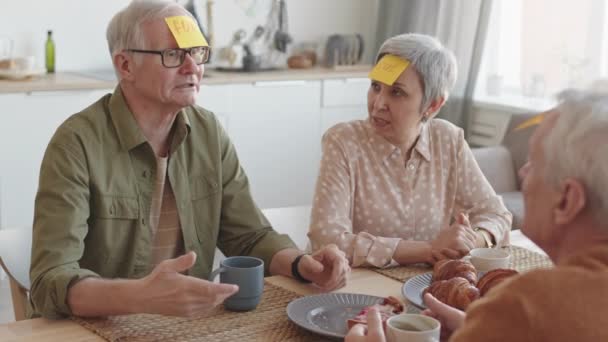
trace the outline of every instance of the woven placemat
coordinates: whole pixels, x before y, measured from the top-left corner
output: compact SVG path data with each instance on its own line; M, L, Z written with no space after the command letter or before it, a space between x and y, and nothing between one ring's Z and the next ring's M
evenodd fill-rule
M512 257L510 267L520 272L525 272L534 269L545 268L549 268L553 267L553 263L551 261L548 256L532 251L522 247L514 246L510 246L509 249Z
M147 314L141 314L118 316L97 319L71 318L76 322L109 341L131 342L138 341L218 341L317 341L322 339L319 335L315 335L293 324L288 318L286 312L286 304L301 296L295 293L266 282L262 300L255 310L247 312L233 312L224 310L222 306L217 307L210 313L200 317L186 318Z
M511 254L511 262L510 267L520 272L525 272L532 269L543 268L549 268L553 266L553 264L547 256L540 254L518 246L509 246L508 248ZM372 269L376 272L396 280L403 282L412 277L421 274L432 271L432 269L429 265L419 265L405 266L383 269Z

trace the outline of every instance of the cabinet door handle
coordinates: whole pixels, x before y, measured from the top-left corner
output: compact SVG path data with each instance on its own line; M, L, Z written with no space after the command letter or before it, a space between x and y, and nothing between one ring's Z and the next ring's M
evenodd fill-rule
M304 85L308 82L304 80L287 80L285 81L260 81L254 82L254 86L259 87L276 87L281 86L279 87L286 86L302 86Z
M43 97L69 96L78 95L88 95L92 94L97 91L103 91L103 89L92 89L88 90L63 90L41 91L32 91L27 93L28 96ZM113 90L108 88L107 92L111 93Z
M344 82L353 84L356 83L366 83L366 84L370 83L370 80L367 78L348 78L344 80L346 81Z

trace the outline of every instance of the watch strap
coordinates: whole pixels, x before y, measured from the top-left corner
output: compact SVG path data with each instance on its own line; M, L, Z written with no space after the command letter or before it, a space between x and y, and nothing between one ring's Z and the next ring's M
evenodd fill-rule
M301 260L303 256L308 255L306 254L301 254L295 258L291 265L291 270L293 278L303 283L311 283L311 281L303 277L300 273L298 267Z

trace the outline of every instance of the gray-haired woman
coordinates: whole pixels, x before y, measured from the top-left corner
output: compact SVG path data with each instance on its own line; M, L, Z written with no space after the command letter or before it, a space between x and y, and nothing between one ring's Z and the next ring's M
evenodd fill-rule
M328 130L323 137L323 153L313 206L309 235L314 250L334 242L346 253L352 265L381 267L422 262L432 263L443 258L460 258L473 248L508 244L508 238L512 217L481 172L464 137L463 130L446 121L433 118L446 101L456 80L457 68L455 56L434 37L418 34L403 34L388 39L381 47L376 59L376 65L370 74L371 84L368 93L368 118L336 125Z

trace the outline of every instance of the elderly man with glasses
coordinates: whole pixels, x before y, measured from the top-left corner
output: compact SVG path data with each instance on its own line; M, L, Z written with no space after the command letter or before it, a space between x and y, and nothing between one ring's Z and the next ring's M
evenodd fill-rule
M330 290L343 286L350 268L344 254L332 245L310 256L297 249L291 239L274 231L251 197L247 178L237 158L234 147L214 115L195 104L209 48L196 23L185 9L173 2L158 1L134 1L111 19L107 32L109 48L119 83L115 91L67 120L58 128L48 146L41 166L39 188L36 198L32 248L30 316L59 318L71 315L94 316L146 313L187 316L205 313L239 290L236 285L214 283L206 280L211 271L216 246L227 255L247 255L259 257L264 261L266 274L282 274Z

